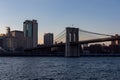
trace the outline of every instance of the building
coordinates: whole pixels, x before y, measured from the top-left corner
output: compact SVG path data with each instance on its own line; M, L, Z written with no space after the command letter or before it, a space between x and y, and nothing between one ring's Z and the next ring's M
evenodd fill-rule
M44 45L53 45L53 33L45 33L44 36Z
M3 47L3 40L4 39L0 38L0 47L4 48Z
M3 49L4 45L4 39L6 36L6 34L0 34L0 47L2 47Z
M17 47L17 38L10 36L12 37L5 37L4 40L3 44L4 42L4 49L10 51L15 51L15 50Z
M38 41L38 25L37 20L26 20L23 24L23 28L24 36L26 40L26 48L28 48L37 47Z
M11 36L10 31L10 27L6 27L6 36Z
M25 40L23 31L19 31L15 30L16 31L10 31L10 29L11 28L7 27L6 32L6 34L1 34L0 37L0 46L6 50L11 51L20 51L24 49L25 49Z
M11 36L14 40L12 41L16 41L16 44L13 45L17 45L15 48L15 50L21 50L25 49L25 40L23 31L19 31L15 30L16 31L11 31Z

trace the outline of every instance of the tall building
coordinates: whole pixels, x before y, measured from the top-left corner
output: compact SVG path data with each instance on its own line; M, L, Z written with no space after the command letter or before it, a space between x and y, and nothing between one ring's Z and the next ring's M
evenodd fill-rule
M37 20L26 20L23 24L24 37L26 38L26 48L28 48L37 47L38 41L38 25Z
M44 36L44 45L53 45L53 33L45 33Z

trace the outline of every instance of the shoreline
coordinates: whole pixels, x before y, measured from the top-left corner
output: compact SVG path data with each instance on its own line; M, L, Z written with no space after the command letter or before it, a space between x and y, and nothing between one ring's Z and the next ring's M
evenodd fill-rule
M22 52L22 53L0 53L0 57L65 57L64 55L64 53L42 53L41 55L40 53L24 53ZM78 58L80 58L80 57L120 57L120 53L116 53L116 54L114 53L115 54L111 53L111 54L108 54L108 53L107 54L99 53L99 54L82 54ZM67 57L66 57L67 58ZM76 58L77 58L77 57Z

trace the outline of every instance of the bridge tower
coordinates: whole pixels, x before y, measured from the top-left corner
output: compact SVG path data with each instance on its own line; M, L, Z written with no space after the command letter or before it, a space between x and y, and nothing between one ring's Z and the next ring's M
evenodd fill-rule
M79 28L75 28L67 27L66 30L66 38L65 51L65 57L79 57L80 56L79 49L79 43L78 45L79 37Z

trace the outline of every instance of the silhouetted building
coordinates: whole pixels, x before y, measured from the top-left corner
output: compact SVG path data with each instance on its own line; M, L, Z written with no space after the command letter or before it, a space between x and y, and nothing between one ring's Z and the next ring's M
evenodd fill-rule
M3 47L3 40L4 39L0 38L0 47Z
M53 45L53 33L47 33L45 34L44 35L44 45Z
M4 34L0 34L0 47L4 48L3 47L4 45L3 40L4 42L4 37L6 37L6 35Z
M16 31L11 31L11 35L14 39L15 37L16 42L17 43L13 45L17 45L15 48L15 50L23 50L25 47L25 40L23 31L19 31L15 30Z
M10 27L6 27L6 36L10 36L11 35L10 32Z
M109 45L109 49L111 53L115 53L116 54L120 53L120 45Z
M7 30L6 34L0 34L0 46L4 49L10 51L18 51L19 50L20 51L24 49L25 49L25 40L23 31L19 31L15 30L16 31L10 31L10 29L8 26L7 29L5 30Z
M96 44L94 45L90 45L89 48L90 53L96 53L94 54L101 53L102 53L102 45L100 44Z
M24 36L26 39L26 48L28 48L37 47L38 41L38 25L37 20L26 20L23 24Z
M7 50L14 51L17 46L17 39L16 38L11 36L11 32L10 27L6 27L6 33L3 37L2 35L3 41L3 48Z
M4 49L11 51L15 51L15 50L17 47L17 38L10 36L12 37L8 37L4 38Z

